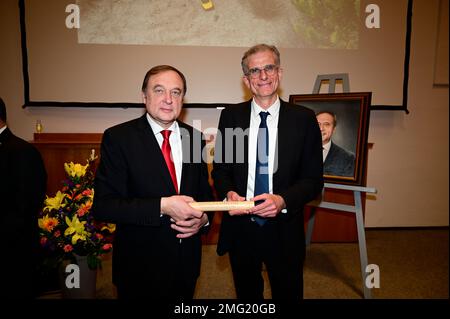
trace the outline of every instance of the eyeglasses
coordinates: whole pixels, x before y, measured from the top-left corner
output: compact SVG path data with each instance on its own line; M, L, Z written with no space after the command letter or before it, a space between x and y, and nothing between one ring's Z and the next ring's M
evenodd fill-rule
M248 71L246 75L251 77L252 78L256 78L260 77L262 71L264 70L265 73L270 76L274 75L277 70L278 70L279 66L272 64L271 64L264 66L262 69L258 68L253 68Z

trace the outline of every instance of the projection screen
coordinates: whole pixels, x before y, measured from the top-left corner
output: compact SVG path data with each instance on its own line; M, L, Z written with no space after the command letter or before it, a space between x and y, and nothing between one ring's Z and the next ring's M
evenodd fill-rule
M241 81L240 58L247 48L258 43L275 44L281 50L284 75L282 86L282 95L311 93L315 78L321 74L349 73L352 91L373 91L373 109L406 110L412 0L382 0L376 1L354 0L325 0L319 1L289 0L133 0L20 0L24 83L25 107L53 106L114 107L143 107L137 93L146 70L157 64L171 64L183 71L188 80L187 108L193 102L198 107L214 105L218 103L236 103L247 96ZM374 4L378 7L379 24L376 28L376 12L370 10ZM78 12L79 28L73 26Z

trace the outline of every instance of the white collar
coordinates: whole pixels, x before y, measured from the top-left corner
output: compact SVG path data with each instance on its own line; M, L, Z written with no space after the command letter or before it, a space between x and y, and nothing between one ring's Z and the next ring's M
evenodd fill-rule
M279 111L280 107L280 100L278 96L277 99L275 101L269 108L265 109L264 109L257 104L254 98L251 103L252 111L251 110L253 118L259 118L259 113L262 112L269 112L270 114L273 118L277 116L278 116Z
M164 128L160 125L147 113L146 112L146 117L151 127L154 134L155 135L159 134L161 131L165 130L165 128ZM179 130L178 122L176 121L174 121L168 129L167 127L167 130L174 132L178 132Z

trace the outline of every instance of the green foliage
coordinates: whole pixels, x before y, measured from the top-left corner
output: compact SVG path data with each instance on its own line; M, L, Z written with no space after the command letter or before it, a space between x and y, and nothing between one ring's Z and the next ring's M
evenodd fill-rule
M359 16L360 0L292 0L294 5L301 14L301 18L294 26L295 31L304 38L306 46L311 47L326 48L349 49L354 49L358 47L359 31Z

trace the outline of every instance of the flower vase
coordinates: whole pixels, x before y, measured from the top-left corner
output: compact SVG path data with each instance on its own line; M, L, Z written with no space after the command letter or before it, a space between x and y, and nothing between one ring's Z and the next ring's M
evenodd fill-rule
M75 254L74 255L78 268L68 260L62 263L60 271L60 282L62 293L62 297L65 299L95 299L96 293L96 285L97 271L89 268L87 260L87 256L80 256Z

